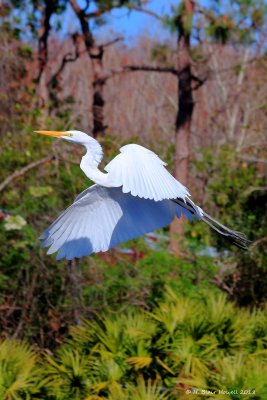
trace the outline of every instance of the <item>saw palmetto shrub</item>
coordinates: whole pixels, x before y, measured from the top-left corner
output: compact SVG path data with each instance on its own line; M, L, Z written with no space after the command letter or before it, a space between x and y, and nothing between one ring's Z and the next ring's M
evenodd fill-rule
M266 333L267 319L266 309L251 311L244 309L239 309L222 294L207 293L203 300L183 297L166 286L164 299L151 311L135 310L109 314L84 323L80 326L71 328L71 338L63 344L55 355L46 356L44 360L43 374L46 384L46 392L51 398L60 399L74 398L79 399L172 399L183 398L190 390L190 398L203 398L238 399L265 399L267 387L265 378L267 370L267 337Z

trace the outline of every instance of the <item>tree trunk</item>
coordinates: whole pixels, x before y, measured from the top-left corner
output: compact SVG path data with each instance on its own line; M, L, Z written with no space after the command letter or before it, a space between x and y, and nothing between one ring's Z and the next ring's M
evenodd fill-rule
M104 107L105 103L104 98L104 88L106 80L104 79L103 64L103 57L104 51L102 46L95 46L90 49L89 54L92 63L93 79L93 102L92 106L93 122L93 136L96 138L105 134L106 127L104 124Z
M178 50L177 54L178 80L178 111L175 126L175 156L174 175L184 186L188 186L189 165L190 143L190 131L194 105L192 86L191 58L190 53L190 37L191 33L188 24L189 18L192 18L194 9L193 1L189 0L184 0L183 11L177 19L178 35ZM171 225L170 234L170 250L176 254L181 254L181 243L184 237L184 221L180 219L176 219Z
M53 14L56 10L57 4L57 0L45 0L44 6L38 6L39 11L41 11L42 15L41 24L40 28L38 32L38 59L39 67L37 79L38 88L39 106L44 112L45 116L47 112L47 108L49 97L49 91L47 85L46 68L48 60L48 39L51 28L50 21Z
M80 22L81 27L84 41L88 55L92 63L93 81L92 85L93 87L93 102L92 106L93 124L93 133L94 137L98 137L104 135L105 131L104 118L104 88L106 80L103 77L103 58L104 50L103 46L97 46L94 38L89 26L88 20L86 15L85 10L81 9L76 0L70 0L71 5L78 18ZM90 93L92 88L90 87Z

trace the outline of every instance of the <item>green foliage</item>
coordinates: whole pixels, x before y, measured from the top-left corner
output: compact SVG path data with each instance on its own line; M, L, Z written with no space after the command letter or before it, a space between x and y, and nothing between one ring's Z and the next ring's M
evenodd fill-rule
M63 400L66 400L70 398L77 400L82 399L89 395L92 383L90 377L90 363L87 357L72 349L66 349L64 348L58 352L57 357L54 359L50 357L45 357L46 362L44 371L43 372L44 377L42 381L42 385L44 388L46 393L52 398Z
M211 24L208 26L207 31L209 35L217 41L223 44L227 43L231 37L234 24L232 20L228 20L228 19L224 14L223 16L219 16L218 18L212 20Z
M193 388L199 388L192 390L192 393L200 393L197 395L191 397L194 399L199 399L206 395L206 397L204 398L213 399L217 398L227 400L251 399L258 400L266 398L267 390L266 382L264 377L266 376L266 363L261 360L252 358L247 358L242 355L230 358L223 358L216 363L217 373L215 374L210 374L208 377L203 373L196 374L190 378L182 378L178 380L181 385L188 385Z
M229 3L218 0L210 0L205 6L201 5L200 10L196 7L192 5L192 11L186 11L185 1L181 1L179 5L172 7L172 14L164 16L164 25L170 29L172 33L176 32L180 35L189 35L197 33L197 37L202 38L205 36L207 40L211 40L224 45L228 43L241 43L247 45L257 42L258 38L258 34L266 22L267 9L265 0L248 1L244 0L234 0ZM203 15L206 21L203 24Z
M207 188L210 194L210 199L220 212L217 216L223 219L223 223L230 225L234 223L238 229L242 227L243 233L253 232L254 225L257 218L255 211L260 213L264 211L263 208L253 209L249 208L249 203L255 200L255 195L262 195L253 190L263 185L264 181L261 174L256 169L254 164L245 162L236 156L235 148L230 145L226 145L221 147L214 158L214 148L201 149L200 158L196 160L195 165L199 173L209 177ZM253 182L254 187L248 188L248 182ZM262 234L257 229L257 234ZM230 211L225 213L225 209ZM232 218L235 218L234 222Z
M5 340L0 342L0 399L15 400L30 399L30 393L37 391L38 383L38 372L40 373L36 365L37 357L36 352L25 343L17 342L14 340Z
M137 382L137 383L136 387L132 388L132 390L130 390L130 394L131 398L133 398L137 400L144 400L148 399L155 400L163 400L168 398L169 397L166 393L162 392L162 390L159 384L159 383L156 382L152 383L149 379L146 385L146 383L141 377Z
M164 25L168 27L169 27L172 33L176 32L180 35L186 34L184 35L188 36L192 33L193 27L193 15L194 13L192 8L192 12L188 12L186 9L185 1L181 1L179 5L177 7L173 7L173 14L170 16L165 16L164 21Z
M39 11L46 7L48 8L48 12L48 13L52 12L52 14L61 15L66 9L69 0L56 0L50 3L48 7L47 7L45 0L40 0L37 2L33 0L12 0L12 5L15 17L21 34L25 29L25 20L27 24L27 27L34 37L36 37L39 28L41 23L42 17L42 13ZM17 12L22 12L23 18L18 19L16 16Z
M1 53L0 66L0 85L1 89L0 94L0 136L2 141L4 133L5 136L10 136L13 128L15 127L17 121L21 121L21 123L25 123L26 118L24 112L29 107L30 97L21 85L21 81L26 77L26 62L31 50L31 46L26 46L18 40L18 36L17 29L9 22L3 22L0 26L0 49ZM10 152L12 152L12 145L10 148Z
M255 399L264 399L266 392L267 339L266 330L267 315L265 310L251 311L245 310L237 312L237 308L226 300L226 295L216 295L206 291L206 297L201 300L189 299L166 287L164 299L149 312L139 310L118 314L107 314L92 321L84 321L83 326L71 328L71 337L57 353L56 357L46 357L44 361L43 375L44 383L52 398L60 399L74 396L73 387L75 381L76 393L93 398L125 399L129 398L146 399L150 394L152 399L176 399L177 391L183 394L185 387L200 390L227 391L235 390L239 392L246 389L256 392ZM241 397L226 396L221 398L237 399Z
M118 310L128 305L134 306L140 305L144 307L150 307L162 298L164 284L168 284L174 289L187 296L197 298L202 298L206 288L216 291L218 290L211 283L216 273L216 267L210 257L202 256L186 261L173 256L169 254L164 250L158 251L152 251L144 246L143 240L135 241L133 248L138 252L138 246L142 245L141 258L135 262L131 261L127 255L112 259L107 262L100 262L99 258L94 257L91 263L91 267L87 273L87 280L93 284L84 288L83 293L86 303L89 304L97 310L106 307L110 309Z
M223 263L235 262L237 266L234 271L228 270L224 275L225 282L232 288L234 297L243 305L262 302L265 298L266 288L266 281L264 277L266 273L267 257L265 242L266 232L266 192L260 189L266 187L266 179L253 163L247 162L236 156L235 147L229 145L221 147L214 158L215 148L202 149L194 164L199 175L206 182L206 190L209 194L209 203L204 205L206 210L227 226L235 226L237 230L244 232L250 239L256 242L255 246L246 254L238 251L231 253L228 262L225 257ZM225 247L226 243L219 235L210 235L211 231L199 224L197 227L188 227L189 239L192 243L192 231L203 243L212 244L221 249ZM249 182L253 182L251 186L247 186Z
M14 400L42 398L53 400L74 399L78 400L121 399L138 399L173 400L178 396L183 396L185 389L191 390L192 398L202 398L196 391L212 391L216 394L204 398L216 398L221 390L221 399L229 399L250 398L264 400L266 396L267 348L267 310L239 310L222 295L215 295L208 291L203 299L191 299L182 296L177 292L166 286L163 300L149 312L138 310L116 314L99 315L97 319L84 321L82 326L71 328L71 338L58 349L55 355L45 352L42 356L24 343L13 340L5 340L0 343L0 398ZM247 391L241 396L241 390Z
M231 7L230 9L225 6L224 2L219 0L211 3L217 3L215 7L211 7L206 16L209 23L207 30L208 35L214 40L223 44L229 43L241 43L246 45L251 44L256 42L258 38L258 32L265 22L266 18L266 3L262 0L251 1L249 0L235 0L231 1Z
M166 44L158 44L154 46L151 51L151 59L152 61L156 61L159 65L162 65L167 67L172 65L172 63L170 61L170 54L173 52L171 48Z

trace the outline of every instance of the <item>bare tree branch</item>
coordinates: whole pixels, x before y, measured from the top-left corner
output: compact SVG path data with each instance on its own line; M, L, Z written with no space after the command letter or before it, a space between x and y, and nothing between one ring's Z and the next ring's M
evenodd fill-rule
M91 19L99 17L108 12L111 11L112 7L107 7L105 8L96 10L93 12L92 12L85 14L85 18L87 21Z
M207 75L203 78L200 78L192 74L191 76L192 80L196 82L196 85L192 87L193 92L194 91L197 90L208 80L208 76Z
M255 163L253 162L258 163L262 163L267 164L267 160L266 159L262 159L254 157L246 156L240 156L239 158L245 161Z
M2 182L0 184L0 192L4 190L6 186L7 186L14 180L24 175L29 171L32 169L36 168L43 164L51 161L54 160L54 156L49 156L36 161L35 161L31 163L19 170L14 172L13 174L8 177Z
M180 71L174 67L163 67L157 66L141 65L125 65L120 68L114 69L110 69L105 75L101 77L101 82L105 82L109 79L119 74L127 72L134 72L141 71L148 72L169 73L170 73L178 77L180 76ZM196 81L196 85L192 87L193 91L197 90L207 81L208 77L208 75L203 78L200 78L194 75L192 75L192 81Z
M148 9L138 6L129 4L125 6L130 10L132 10L144 13L153 17L157 19L158 20L163 21L163 17L156 13Z
M153 17L157 19L158 20L163 21L163 17L156 13L151 10L145 8L140 6L129 4L124 5L124 7L130 11L132 10L144 13ZM87 13L85 16L87 20L92 19L90 18L95 18L99 17L108 12L112 10L114 8L121 7L123 6L116 6L118 7L111 6L107 6L107 7L100 9L96 10L93 12Z
M83 7L83 12L86 13L90 5L90 0L86 0L86 3L84 9Z
M144 66L130 65L126 65L115 69L110 69L103 74L99 77L99 82L105 83L108 79L112 78L117 75L129 72L136 72L140 71L149 72L170 73L174 74L175 76L179 75L178 71L174 68L170 67L164 67Z
M253 243L253 247L254 247L262 243L263 242L267 241L267 236L263 237L259 239Z
M82 9L81 9L76 1L77 0L70 0L70 3L74 11L77 15L77 16L85 13L84 12Z
M75 33L72 37L74 45L75 45L75 54L74 54L70 52L66 53L63 57L60 65L56 72L55 72L51 78L48 83L48 86L52 85L53 82L57 82L67 63L74 62L78 59L80 55L78 43L77 38L78 38L76 34Z
M118 37L114 39L103 44L99 45L99 47L105 48L114 44L118 42L123 40L123 37Z
M173 74L176 76L180 75L179 74L179 71L174 67L162 67L158 66L140 65L126 65L122 66L123 69L129 71L147 71L152 72L169 73Z
M60 75L63 71L67 63L76 61L79 56L80 55L73 55L73 54L69 52L64 55L61 63L60 66L56 72L50 80L49 79L48 85L50 85L53 81L58 79Z

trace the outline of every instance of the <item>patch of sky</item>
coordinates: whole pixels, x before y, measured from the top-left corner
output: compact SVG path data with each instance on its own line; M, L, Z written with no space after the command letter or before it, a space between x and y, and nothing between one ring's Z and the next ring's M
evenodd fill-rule
M159 41L164 41L170 39L171 35L169 31L159 20L152 16L140 11L131 10L131 11L124 8L115 9L108 13L103 19L104 24L91 22L91 28L97 38L110 38L110 35L118 35L122 36L125 42L129 45L133 44L140 36L147 35L152 37ZM158 14L159 16L170 15L172 7L177 7L181 1L167 0L148 0L146 6L143 8ZM72 33L80 30L78 21L71 7L68 7L66 12L65 25L63 32L68 33ZM96 8L92 6L86 12L93 12ZM79 1L80 6L84 6L84 0ZM57 18L55 17L55 22Z

